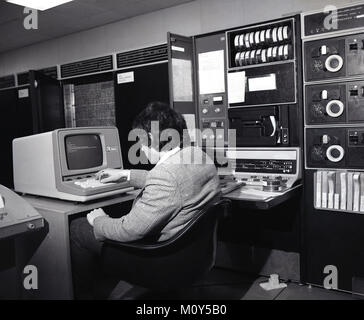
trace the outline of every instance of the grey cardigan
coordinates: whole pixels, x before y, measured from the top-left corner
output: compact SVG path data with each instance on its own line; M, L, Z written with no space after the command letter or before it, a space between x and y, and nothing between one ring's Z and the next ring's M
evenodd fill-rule
M142 190L135 200L130 212L118 219L114 219L107 216L96 218L94 222L94 232L96 239L101 241L107 239L123 242L135 241L148 236L157 236L159 241L163 241L169 239L185 226L205 205L220 193L219 180L215 166L201 149L193 147L187 147L171 156L148 172L143 170L131 170L130 179L131 185ZM190 161L179 161L183 159L188 159L192 152L196 159L206 156L210 162L203 161L196 164Z

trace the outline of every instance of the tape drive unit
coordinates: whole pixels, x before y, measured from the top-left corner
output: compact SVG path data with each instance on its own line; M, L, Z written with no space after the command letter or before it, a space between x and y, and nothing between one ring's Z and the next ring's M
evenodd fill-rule
M294 108L290 105L278 105L274 106L239 108L229 108L229 128L236 131L236 143L237 147L248 147L255 146L259 147L280 146L295 146L298 142L298 135L297 130L290 130L290 124L294 124L297 123L297 108Z
M327 80L337 78L342 78L361 75L364 75L364 64L362 63L364 60L364 35L363 33L357 34L313 41L306 42L304 46L305 60L305 79L308 83L310 81Z
M335 128L306 128L306 163L308 167L313 168L362 168L364 161L364 127L339 127Z
M310 85L305 87L305 112L306 124L310 125L317 124L329 124L354 123L360 121L364 121L364 81L351 81L353 82L327 84L323 85Z

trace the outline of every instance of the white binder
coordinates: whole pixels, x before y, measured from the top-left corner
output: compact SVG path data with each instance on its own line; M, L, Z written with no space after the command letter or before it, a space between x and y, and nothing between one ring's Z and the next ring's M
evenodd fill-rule
M347 209L348 211L352 211L353 209L353 172L348 172L347 177Z
M347 173L345 172L341 172L340 175L340 185L341 189L340 194L340 209L342 210L346 210L347 200Z
M328 173L327 171L323 171L322 174L322 208L327 208L327 203L328 193L327 195L328 189Z
M315 207L317 208L321 208L322 200L321 196L322 190L322 171L318 171L315 173L316 177L316 196Z

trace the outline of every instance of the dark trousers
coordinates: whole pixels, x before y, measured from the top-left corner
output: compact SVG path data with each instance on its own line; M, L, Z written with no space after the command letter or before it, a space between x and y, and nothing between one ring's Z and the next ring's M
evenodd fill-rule
M86 218L79 218L72 221L70 227L70 244L74 294L76 299L92 299L98 296L94 292L95 287L95 283L100 282L102 278L101 261L101 252L103 244L95 238L93 231L93 227L89 224Z

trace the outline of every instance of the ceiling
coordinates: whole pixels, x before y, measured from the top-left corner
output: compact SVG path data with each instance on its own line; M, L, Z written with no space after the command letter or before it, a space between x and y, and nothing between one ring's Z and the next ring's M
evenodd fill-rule
M48 10L38 12L38 30L26 30L23 26L23 21L26 16L23 12L23 7L0 0L0 53L30 45L36 43L100 26L110 23L181 4L192 1L190 0L76 0Z

